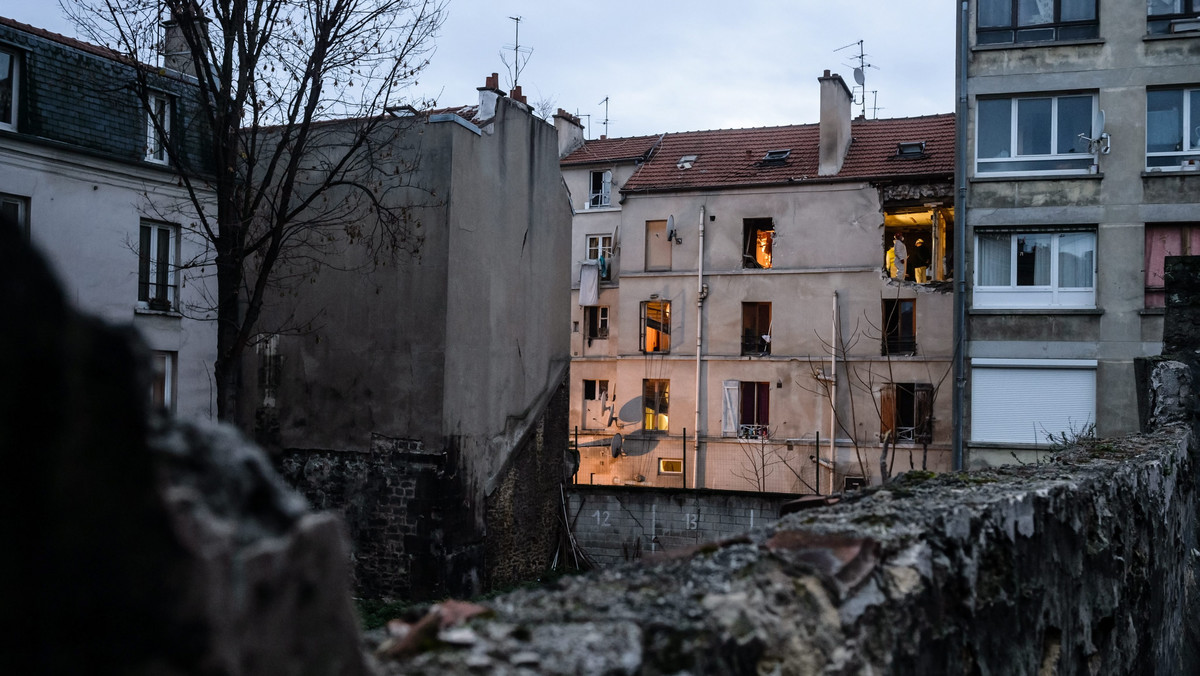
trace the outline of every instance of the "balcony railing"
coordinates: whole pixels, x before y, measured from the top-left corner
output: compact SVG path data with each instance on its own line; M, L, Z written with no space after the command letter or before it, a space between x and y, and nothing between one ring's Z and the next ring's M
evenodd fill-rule
M740 424L738 430L738 439L768 439L768 430L766 425L750 424Z

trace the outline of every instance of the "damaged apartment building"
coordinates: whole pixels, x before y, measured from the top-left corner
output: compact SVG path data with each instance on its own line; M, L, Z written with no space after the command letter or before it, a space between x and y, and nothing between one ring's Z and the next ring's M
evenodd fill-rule
M952 331L954 115L948 114L896 119L852 119L852 95L841 77L828 71L819 79L821 116L818 124L692 132L582 141L578 120L560 111L556 119L565 153L561 164L575 213L572 226L570 427L581 452L578 482L825 494L881 478L879 458L885 444L892 450L889 470L950 469ZM903 234L908 254L904 279L893 278L886 262L895 234Z
M258 437L273 453L286 478L318 506L343 513L353 542L357 591L365 597L422 598L464 594L528 579L548 568L556 546L567 440L568 272L570 205L559 173L557 137L553 125L534 116L517 89L505 96L494 73L479 90L479 104L421 112L403 111L391 123L408 126L389 143L378 147L379 161L415 168L402 189L384 191L388 199L416 205L411 212L422 239L419 251L364 270L366 247L348 247L311 278L303 293L265 309L263 326L279 325L290 315L319 318L310 332L262 337L257 362L246 365L243 419L258 421Z
M966 467L1033 460L1056 440L1081 435L1118 436L1139 430L1135 359L1159 354L1162 346L1165 256L1200 254L1200 6L1192 0L1056 0L1034 3L1012 0L970 0L960 9L959 77L966 109L960 111L966 260L972 289L964 299L967 348L964 436Z

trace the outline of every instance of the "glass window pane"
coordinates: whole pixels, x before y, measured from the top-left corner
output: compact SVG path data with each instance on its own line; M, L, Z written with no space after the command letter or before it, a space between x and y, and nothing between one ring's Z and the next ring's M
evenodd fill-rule
M1063 233L1058 236L1059 249L1058 256L1059 278L1059 288L1091 288L1093 284L1092 276L1095 244L1095 235L1091 233Z
M1094 20L1096 17L1096 4L1095 0L1062 0L1061 5L1061 21L1081 21Z
M1058 120L1056 152L1060 154L1071 153L1088 153L1088 142L1080 136L1092 137L1092 96L1086 96L1058 97Z
M1147 92L1147 152L1171 152L1183 150L1182 139L1183 92L1179 90L1153 90Z
M1051 154L1051 121L1052 99L1047 98L1039 99L1022 99L1017 102L1017 155Z
M1188 93L1188 104L1190 135L1190 142L1189 149L1200 149L1200 90L1193 90Z
M983 158L1006 158L1011 156L1011 99L980 99L977 104L978 116L977 134L978 138L978 157Z
M1011 286L1011 236L1007 234L997 235L993 234L979 235L979 285L984 286Z
M1050 234L1026 234L1017 237L1017 286L1050 286Z
M1053 23L1054 19L1054 0L1018 0L1018 25L1025 26Z
M979 4L978 26L983 28L994 27L1007 27L1011 25L1011 0L981 0Z
M9 53L0 50L0 123L12 124L12 104L14 96L13 59Z
M1183 0L1147 0L1147 7L1148 15L1154 16L1159 15L1168 15L1181 13Z

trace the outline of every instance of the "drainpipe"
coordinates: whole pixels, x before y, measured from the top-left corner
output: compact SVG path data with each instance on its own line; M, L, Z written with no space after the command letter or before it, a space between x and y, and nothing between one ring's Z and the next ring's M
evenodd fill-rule
M703 264L705 207L701 204L699 212L698 249L697 305L696 319L697 325L695 392L694 462L692 464L692 487L697 489L697 469L700 448L701 384L702 350L702 317L703 305L707 295L703 279Z
M956 132L955 190L954 263L954 324L953 328L954 350L954 383L952 425L953 443L952 468L956 471L962 470L964 465L963 430L966 376L965 367L966 333L965 302L966 286L965 254L966 220L965 205L967 188L966 175L968 99L967 84L968 30L969 25L968 10L969 3L965 0L960 0L960 13L957 33Z
M830 382L831 392L831 403L830 416L831 430L829 440L829 467L828 471L829 481L828 495L832 495L834 486L834 469L836 465L836 416L837 378L836 373L839 319L838 298L838 293L835 288L833 295L831 362ZM819 464L819 447L818 450L818 466Z

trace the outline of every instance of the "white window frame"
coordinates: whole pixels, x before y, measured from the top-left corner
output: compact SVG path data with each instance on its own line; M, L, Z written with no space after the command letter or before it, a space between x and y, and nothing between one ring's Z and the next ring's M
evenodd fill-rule
M1056 435L1080 433L1096 422L1096 388L1097 360L1083 359L1020 359L972 358L971 363L972 377L971 394L971 441L985 443L1028 444L1044 445L1049 442L1048 433ZM992 391L985 388L981 371L993 376L998 369L1018 378L1023 375L1048 387L1029 387L1016 391L1007 389ZM1072 384L1082 388L1067 396L1049 386L1056 384L1063 387ZM1014 413L994 410L996 406L1010 407Z
M138 295L137 308L145 310L175 312L179 309L178 291L179 287L177 261L179 242L179 229L177 225L143 220L139 227L138 276ZM157 301L164 296L155 293L162 284L159 280L165 277L166 281L165 286L165 297L168 307L163 307ZM165 235L168 239L166 261L161 260L161 240ZM143 233L149 229L148 252L142 251ZM162 273L165 264L165 275ZM146 293L142 292L144 286Z
M1030 175L1076 175L1089 173L1097 157L1093 153L1058 152L1059 101L1064 98L1091 97L1091 121L1088 136L1094 135L1098 110L1096 93L1090 92L1073 92L1022 96L1007 98L980 98L976 102L975 149L975 177L996 177ZM1050 132L1051 152L1047 154L1018 154L1019 106L1021 101L1030 101L1040 99L1051 99ZM1001 100L1010 102L1009 131L1009 157L987 158L980 156L980 144L982 123L980 119L980 103ZM1032 168L1014 168L1021 164L1037 164Z
M609 338L609 306L596 305L594 306L585 306L584 316L585 318L585 335L590 339L602 340ZM591 308L595 308L594 314L595 326L592 325Z
M18 121L20 86L20 72L21 54L17 51L6 46L0 46L0 53L6 54L9 58L10 75L9 92L11 98L8 112L9 122L0 120L0 130L17 131Z
M1187 169L1200 171L1200 118L1200 103L1200 88L1194 87L1154 89L1147 91L1146 132L1146 167L1148 171L1178 171ZM1182 149L1175 151L1150 151L1151 120L1149 106L1149 97L1153 92L1182 92L1182 106L1180 128L1176 131L1180 132ZM1153 158L1160 158L1172 164L1152 164ZM1194 97L1197 101L1194 111L1189 100ZM1194 118L1193 112L1198 113Z
M1090 309L1095 307L1097 238L1095 229L1042 230L1020 231L1009 229L990 232L979 228L975 231L974 262L975 275L972 300L974 309L1019 309L1064 308ZM1092 238L1091 287L1059 287L1059 245L1062 234L1090 234ZM1049 235L1051 239L1049 285L1017 285L1017 239L1027 235ZM982 250L980 238L987 235L1007 235L1010 241L1009 284L985 286L981 282L983 273Z
M171 128L172 97L159 93L149 93L147 101L148 107L146 115L146 161L166 165L169 161L168 143L170 138Z
M586 260L596 262L601 254L607 261L611 262L612 256L612 234L589 234L586 238Z
M585 206L588 208L603 208L611 206L612 170L589 171L589 199ZM600 175L600 189L596 191L595 184L597 175Z
M658 465L658 474L663 475L681 475L683 472L683 458L659 458ZM666 469L667 463L674 465L677 463L678 469Z

